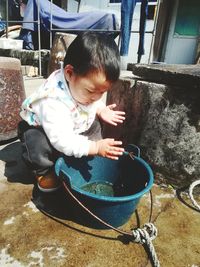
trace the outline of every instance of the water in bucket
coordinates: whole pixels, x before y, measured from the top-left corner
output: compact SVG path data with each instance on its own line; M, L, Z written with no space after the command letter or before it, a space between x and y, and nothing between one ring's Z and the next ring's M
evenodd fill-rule
M100 196L118 197L127 196L130 194L130 189L128 190L127 186L121 182L120 183L118 182L114 184L113 184L109 182L95 181L96 182L86 184L81 187L81 189L87 192ZM131 193L134 193L133 190L131 190Z
M81 187L81 189L87 192L95 194L101 196L108 196L113 197L115 194L113 187L113 184L108 182L92 182L94 183L89 183L84 185L84 186Z

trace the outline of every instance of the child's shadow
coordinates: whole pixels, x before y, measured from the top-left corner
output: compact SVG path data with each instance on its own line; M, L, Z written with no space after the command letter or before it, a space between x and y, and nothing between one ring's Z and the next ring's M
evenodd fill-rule
M5 162L4 176L6 177L8 182L13 183L29 184L33 184L32 199L33 203L35 204L37 208L47 213L60 218L65 219L68 217L69 211L65 208L67 207L66 202L65 192L64 192L61 187L58 191L50 193L44 193L39 190L37 186L35 177L29 168L25 164L22 158L22 145L20 141L16 141L5 146L0 151L0 160Z
M33 184L34 183L34 179L33 175L29 169L27 167L23 161L21 156L22 154L22 149L21 142L18 141L7 145L0 152L0 160L4 161L5 165L4 176L7 178L8 182L15 183L29 184Z

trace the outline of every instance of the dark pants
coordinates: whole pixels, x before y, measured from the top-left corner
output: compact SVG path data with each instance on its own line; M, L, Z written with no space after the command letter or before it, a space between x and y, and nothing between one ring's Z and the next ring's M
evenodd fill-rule
M62 153L58 152L51 144L42 127L36 127L28 125L25 121L21 121L18 126L18 134L19 138L22 143L22 157L27 166L32 170L34 174L39 176L44 175L53 169L56 161L59 156L62 156ZM82 134L86 136L91 140L98 140L102 138L101 131L101 127L100 123L98 119L96 119L90 128L90 129Z

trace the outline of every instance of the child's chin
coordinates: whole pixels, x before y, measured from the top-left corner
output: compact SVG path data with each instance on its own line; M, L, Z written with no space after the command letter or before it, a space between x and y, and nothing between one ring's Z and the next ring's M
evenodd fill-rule
M84 101L86 102L80 101L79 104L84 105L89 105L93 102L89 102L87 101L88 102Z
M79 101L77 102L81 105L87 105L89 104L85 102L81 102Z

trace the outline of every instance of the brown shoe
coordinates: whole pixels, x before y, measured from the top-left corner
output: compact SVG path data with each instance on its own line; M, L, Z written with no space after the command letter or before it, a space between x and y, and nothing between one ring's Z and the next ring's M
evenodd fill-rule
M46 192L52 192L57 190L61 185L61 183L59 179L55 174L54 172L51 172L43 176L40 176L36 178L38 183L38 187L41 191Z

